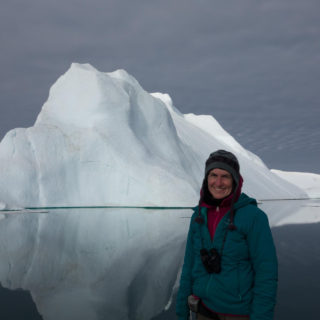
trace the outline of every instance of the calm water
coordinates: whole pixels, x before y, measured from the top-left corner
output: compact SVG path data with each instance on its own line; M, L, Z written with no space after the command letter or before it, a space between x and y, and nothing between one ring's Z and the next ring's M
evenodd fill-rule
M0 304L0 320L30 319L89 320L101 319L122 320L165 320L175 319L174 308L178 274L182 263L191 210L163 210L116 208L84 209L73 209L36 210L32 212L8 213L0 213ZM271 201L262 203L261 208L271 214L270 220L279 259L279 280L278 301L275 320L300 319L319 320L318 304L320 288L320 252L319 245L320 223L300 224L292 224L293 221L313 220L320 216L320 200L308 201Z

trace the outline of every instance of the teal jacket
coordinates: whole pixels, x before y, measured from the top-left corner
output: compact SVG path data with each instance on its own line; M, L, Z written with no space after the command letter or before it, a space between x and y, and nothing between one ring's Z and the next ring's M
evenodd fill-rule
M267 216L263 211L258 208L256 200L242 193L234 206L235 210L234 224L237 230L227 231L230 213L228 211L218 225L212 241L207 226L207 208L200 207L200 213L205 223L199 224L195 220L199 213L199 207L195 208L190 224L184 260L177 299L176 310L179 320L189 320L189 309L187 303L187 297L192 294L199 296L207 307L219 313L238 315L250 315L250 320L272 320L276 297L277 283L277 257ZM226 234L221 263L221 272L209 274L205 269L200 257L200 250L204 247L208 250L215 247L220 253L225 234Z

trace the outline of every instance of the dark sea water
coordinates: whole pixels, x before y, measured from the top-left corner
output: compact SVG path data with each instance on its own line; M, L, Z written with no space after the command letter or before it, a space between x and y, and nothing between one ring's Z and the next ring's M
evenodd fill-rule
M320 280L319 269L320 271L320 223L317 224L293 225L278 227L272 229L279 259L279 277L278 300L275 319L309 319L315 320L319 319Z
M87 320L103 319L158 320L176 319L174 311L178 280L184 253L184 248L191 210L159 210L107 208L93 209L75 209L36 210L32 212L8 213L0 212L0 320L32 319ZM320 201L310 201L283 203L263 203L262 208L267 211L278 207L277 217L270 220L274 226L272 230L279 260L279 286L275 320L319 320L320 266L320 223L281 225L281 213L292 216L292 223L298 214L307 216L312 208L314 216L320 213Z

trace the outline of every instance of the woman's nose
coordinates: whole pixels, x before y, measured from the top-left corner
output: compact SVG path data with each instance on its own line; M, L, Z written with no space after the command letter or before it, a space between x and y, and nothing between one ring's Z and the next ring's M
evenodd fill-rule
M217 177L216 182L217 187L218 186L222 184L222 178L221 177Z

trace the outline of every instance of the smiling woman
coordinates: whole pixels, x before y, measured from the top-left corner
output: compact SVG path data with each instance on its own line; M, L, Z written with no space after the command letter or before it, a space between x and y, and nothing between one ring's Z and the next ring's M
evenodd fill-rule
M179 320L188 320L190 311L195 312L198 320L242 320L246 319L255 320L272 320L274 311L277 285L277 259L270 228L266 214L258 208L256 200L241 192L243 180L240 174L240 167L237 158L230 152L223 150L219 150L210 154L206 162L204 177L199 204L195 209L191 219L179 289L176 309Z

